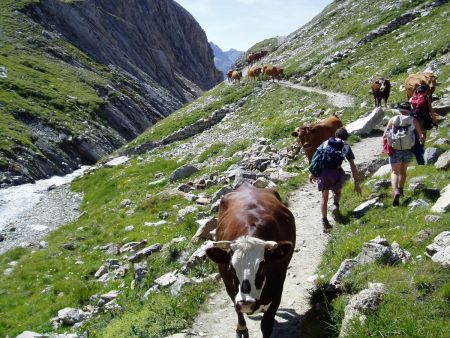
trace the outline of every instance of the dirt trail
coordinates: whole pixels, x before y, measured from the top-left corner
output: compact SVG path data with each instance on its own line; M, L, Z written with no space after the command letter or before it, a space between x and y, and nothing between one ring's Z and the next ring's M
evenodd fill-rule
M303 91L316 93L321 94L326 96L330 104L336 107L341 108L350 107L354 106L354 97L341 93L331 92L315 87L310 87L304 86L287 81L284 80L277 83L283 86ZM243 78L246 78L247 74L247 68L244 68L243 73ZM235 85L231 82L225 81L226 85Z
M295 217L297 230L297 245L289 267L284 287L282 299L276 318L276 323L271 337L296 338L301 337L300 326L302 318L310 308L309 299L309 290L313 290L316 271L329 238L328 234L323 233L321 222L320 205L320 195L315 185L308 183L296 190L289 198L288 205ZM234 337L237 319L232 303L224 289L211 295L205 304L201 314L196 319L191 330L169 337L174 338L196 337L223 338ZM363 139L352 147L356 157L356 163L370 163L380 155L381 139L378 135ZM247 324L251 338L261 337L260 326L261 315L253 317L246 317ZM344 164L344 170L349 173L349 166Z
M335 106L341 108L354 106L354 98L350 96L345 94L326 91L322 89L314 87L309 87L296 84L286 81L279 81L280 85L300 90L309 92L313 92L321 94L326 95L330 103Z

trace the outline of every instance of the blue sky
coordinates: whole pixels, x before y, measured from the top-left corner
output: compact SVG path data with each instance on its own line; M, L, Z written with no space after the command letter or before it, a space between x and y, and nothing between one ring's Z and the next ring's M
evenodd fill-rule
M208 0L175 0L193 15L205 31L209 40L215 43L225 51L231 48L245 51L254 44L267 38L278 36L285 36L299 28L309 21L333 0Z

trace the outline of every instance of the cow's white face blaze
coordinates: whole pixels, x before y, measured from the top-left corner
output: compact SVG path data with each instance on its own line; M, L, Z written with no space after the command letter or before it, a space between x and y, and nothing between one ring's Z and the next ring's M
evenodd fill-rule
M380 90L380 92L384 92L386 88L386 82L383 78L382 80L379 80Z
M239 239L230 246L233 253L231 261L231 265L235 272L239 285L237 294L235 298L235 305L239 306L242 312L255 312L254 303L259 301L266 280L265 269L265 260L264 262L265 251L268 246L276 246L276 242L268 242L249 237L246 237Z

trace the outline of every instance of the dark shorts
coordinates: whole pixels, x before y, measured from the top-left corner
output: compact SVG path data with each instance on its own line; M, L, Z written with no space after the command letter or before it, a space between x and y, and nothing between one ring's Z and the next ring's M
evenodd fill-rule
M390 164L403 163L407 163L411 162L412 159L414 154L413 153L411 150L394 150L392 155L389 158L389 162Z
M318 178L318 191L328 190L332 190L334 192L339 192L342 188L344 184L345 180L345 174L342 168L338 168L336 169L324 169L321 173Z

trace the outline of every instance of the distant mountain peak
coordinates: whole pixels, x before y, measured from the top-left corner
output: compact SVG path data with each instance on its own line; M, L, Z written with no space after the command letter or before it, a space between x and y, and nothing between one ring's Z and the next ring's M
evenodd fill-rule
M244 54L244 52L231 48L227 51L224 52L219 46L214 43L215 42L209 41L214 54L214 61L216 68L222 71L225 79L226 74L230 68L238 58Z

